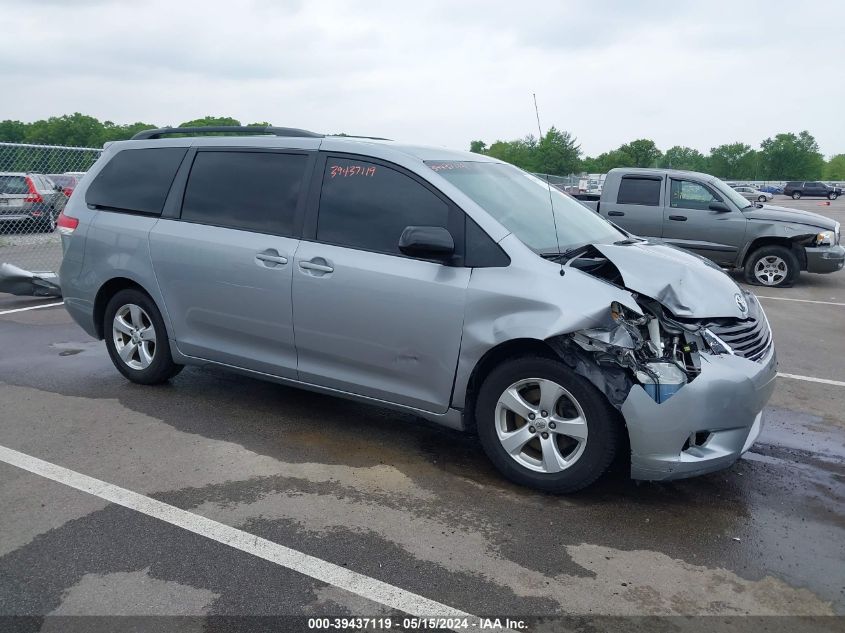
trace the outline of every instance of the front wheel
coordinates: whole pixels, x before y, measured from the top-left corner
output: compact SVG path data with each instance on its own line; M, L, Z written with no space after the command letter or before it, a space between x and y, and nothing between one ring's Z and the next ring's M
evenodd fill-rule
M758 201L761 202L766 202L768 198L766 196L762 195L758 197Z
M836 200L838 196L839 195L835 192L830 192L827 197L828 197L829 200Z
M796 200L800 199L802 194L801 193L800 191L794 191L791 195L791 197L795 200Z
M797 277L800 271L798 259L790 249L779 245L766 245L753 252L747 261L744 270L745 278L749 283L772 287L781 287L791 285Z
M485 380L480 390L475 411L478 434L486 454L501 473L514 482L543 491L562 494L576 491L590 485L606 471L615 456L621 426L617 413L602 394L590 383L558 361L539 357L525 357L509 361L494 369Z
M163 383L179 373L184 366L173 363L170 351L166 329L159 310L150 297L140 290L134 289L124 289L115 294L106 306L103 325L103 332L109 354L116 368L128 379L133 382L147 385Z

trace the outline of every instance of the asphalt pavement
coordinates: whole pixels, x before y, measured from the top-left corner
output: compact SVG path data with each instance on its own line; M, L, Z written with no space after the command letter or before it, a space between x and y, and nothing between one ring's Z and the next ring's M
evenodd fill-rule
M822 276L804 274L792 289L756 289L774 330L782 372L760 440L735 466L722 472L678 482L637 484L628 480L621 465L589 489L568 497L547 496L509 484L491 467L474 437L435 427L413 417L209 369L188 368L166 386L144 387L128 383L114 370L102 342L92 340L57 306L21 311L57 300L0 297L0 626L27 630L66 630L75 623L90 631L99 623L69 616L185 616L156 621L163 629L230 630L239 623L224 616L293 616L286 627L270 619L276 630L300 630L317 616L403 616L398 604L421 609L430 604L476 616L529 618L530 630L557 630L556 620L537 622L535 616L845 616L845 273ZM794 204L843 220L845 200L824 207L807 200ZM842 617L797 621L823 630L841 630Z

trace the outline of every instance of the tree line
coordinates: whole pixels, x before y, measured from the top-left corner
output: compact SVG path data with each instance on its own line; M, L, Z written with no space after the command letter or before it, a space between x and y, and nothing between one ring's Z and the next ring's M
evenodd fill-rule
M0 142L26 143L101 148L105 142L129 139L141 130L163 127L229 126L240 126L241 122L234 118L209 116L173 125L168 124L163 126L149 123L139 122L128 124L117 124L111 121L101 121L94 117L77 113L64 115L27 123L15 120L0 120ZM252 126L266 126L271 124L265 122L248 123Z
M523 138L509 141L498 140L490 145L480 140L471 141L470 151L488 155L511 163L532 172L563 176L576 173L604 173L615 167L659 167L702 171L727 179L764 180L811 179L845 180L845 154L838 154L825 161L813 136L808 132L778 134L763 141L757 149L740 142L714 146L706 156L692 147L674 146L662 152L651 139L637 139L594 157L583 156L577 140L568 132L552 127L539 138L529 134ZM79 113L75 113L27 123L15 120L0 120L0 141L9 142L100 148L105 142L128 139L141 130L163 126L142 122L119 124ZM205 117L180 123L172 127L242 125L239 120L229 117ZM267 126L268 122L255 122L247 125Z
M471 141L470 151L483 154L506 161L532 172L563 176L578 173L605 173L614 167L654 167L701 171L726 179L741 180L773 180L808 179L845 180L845 154L839 154L825 160L814 137L806 130L799 133L781 133L762 141L758 149L740 142L714 146L706 156L694 148L674 145L663 153L651 139L637 139L594 157L583 156L578 142L570 133L551 127L540 139L532 135L512 141L497 141L488 146L483 140Z

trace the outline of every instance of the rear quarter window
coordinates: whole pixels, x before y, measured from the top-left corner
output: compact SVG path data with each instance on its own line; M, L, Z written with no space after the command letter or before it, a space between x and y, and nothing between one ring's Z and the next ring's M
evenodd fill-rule
M127 149L116 153L95 178L86 192L86 204L108 210L154 215L160 215L174 177L187 151L186 147L165 147L163 148Z

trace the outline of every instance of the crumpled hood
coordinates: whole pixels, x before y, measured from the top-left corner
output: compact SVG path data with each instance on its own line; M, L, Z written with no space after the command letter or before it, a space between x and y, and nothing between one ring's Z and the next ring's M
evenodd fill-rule
M754 220L788 222L822 228L826 230L834 230L836 221L821 215L813 212L772 205L764 205L761 208L755 207L742 211L746 218Z
M708 260L666 244L648 241L624 245L604 244L593 244L595 248L617 267L628 290L644 295L658 301L677 317L704 318L716 318L723 317L744 318L748 315L739 309L737 295L742 296L742 291L736 283L717 266Z

